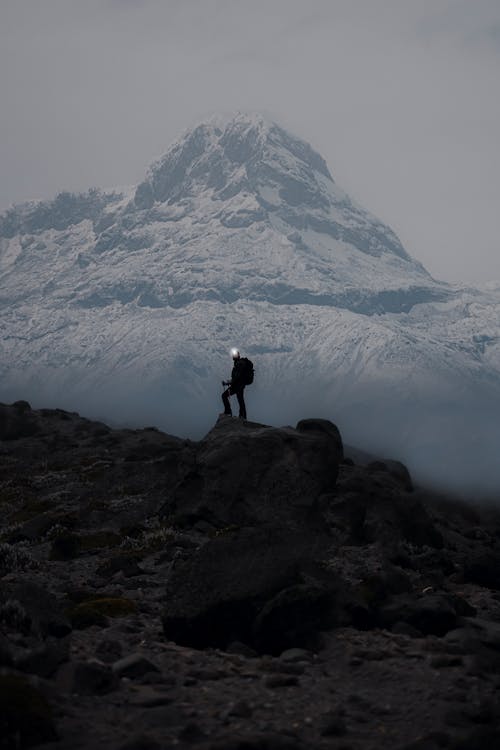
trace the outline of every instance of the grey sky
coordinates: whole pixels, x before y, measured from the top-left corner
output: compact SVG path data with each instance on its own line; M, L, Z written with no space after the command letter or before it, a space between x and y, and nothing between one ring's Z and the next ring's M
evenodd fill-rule
M438 278L469 282L500 279L500 244L497 221L500 205L500 2L496 0L0 0L0 209L12 202L54 195L58 190L129 184L140 180L149 163L163 152L180 132L209 114L239 110L263 111L321 151L338 183L398 232L406 248Z

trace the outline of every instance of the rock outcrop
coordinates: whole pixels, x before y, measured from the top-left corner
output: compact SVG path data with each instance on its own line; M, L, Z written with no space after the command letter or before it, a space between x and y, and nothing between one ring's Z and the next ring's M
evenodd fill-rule
M344 450L337 428L325 420L303 420L293 427L278 428L222 417L201 442L186 441L154 430L117 430L61 410L32 410L27 402L0 406L0 634L0 725L3 747L61 746L79 750L98 746L111 749L172 747L211 750L295 748L370 747L465 749L499 744L500 606L498 576L500 517L498 510L462 504L414 485L406 468L396 462L372 458L363 464L355 451Z
M216 526L277 524L286 525L320 522L319 503L321 496L334 490L343 453L342 441L336 426L325 420L302 420L295 429L290 427L276 428L221 416L215 426L193 451L191 467L176 487L172 497L159 512L179 525L191 525L201 520Z

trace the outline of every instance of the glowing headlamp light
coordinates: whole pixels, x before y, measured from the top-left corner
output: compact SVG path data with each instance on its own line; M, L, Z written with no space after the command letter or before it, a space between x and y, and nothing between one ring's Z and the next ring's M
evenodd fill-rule
M232 348L230 354L231 352L231 357L234 358L238 356L239 354L239 353L238 349L234 348Z

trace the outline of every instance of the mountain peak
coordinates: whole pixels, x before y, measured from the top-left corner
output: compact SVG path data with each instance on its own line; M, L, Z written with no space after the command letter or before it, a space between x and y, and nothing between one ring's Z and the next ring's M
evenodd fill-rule
M208 189L216 193L231 185L235 190L235 181L239 188L258 194L260 185L269 183L282 184L285 171L288 176L284 181L290 183L291 176L295 174L295 183L315 183L316 173L333 183L331 175L323 158L306 142L292 135L272 121L258 113L237 113L230 117L215 116L186 131L161 158L152 164L144 180L137 188L135 203L138 208L149 208L156 202L172 201Z

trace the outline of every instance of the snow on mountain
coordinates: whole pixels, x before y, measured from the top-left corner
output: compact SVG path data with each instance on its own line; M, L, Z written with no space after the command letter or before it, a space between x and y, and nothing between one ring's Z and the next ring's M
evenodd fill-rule
M392 230L355 203L336 185L322 157L304 142L258 115L239 115L225 121L213 119L184 134L149 170L139 186L111 191L92 190L79 196L63 192L52 201L15 206L0 217L1 399L30 398L37 404L52 403L120 421L154 422L171 431L200 434L217 414L219 380L228 376L227 350L235 343L254 360L258 377L248 396L251 417L285 422L314 412L337 420L349 438L367 447L376 444L396 452L422 471L433 463L434 476L447 480L463 466L456 430L472 419L466 444L475 443L482 462L478 471L492 483L488 450L496 445L493 418L500 391L500 294L497 289L465 290L435 280L404 249Z

